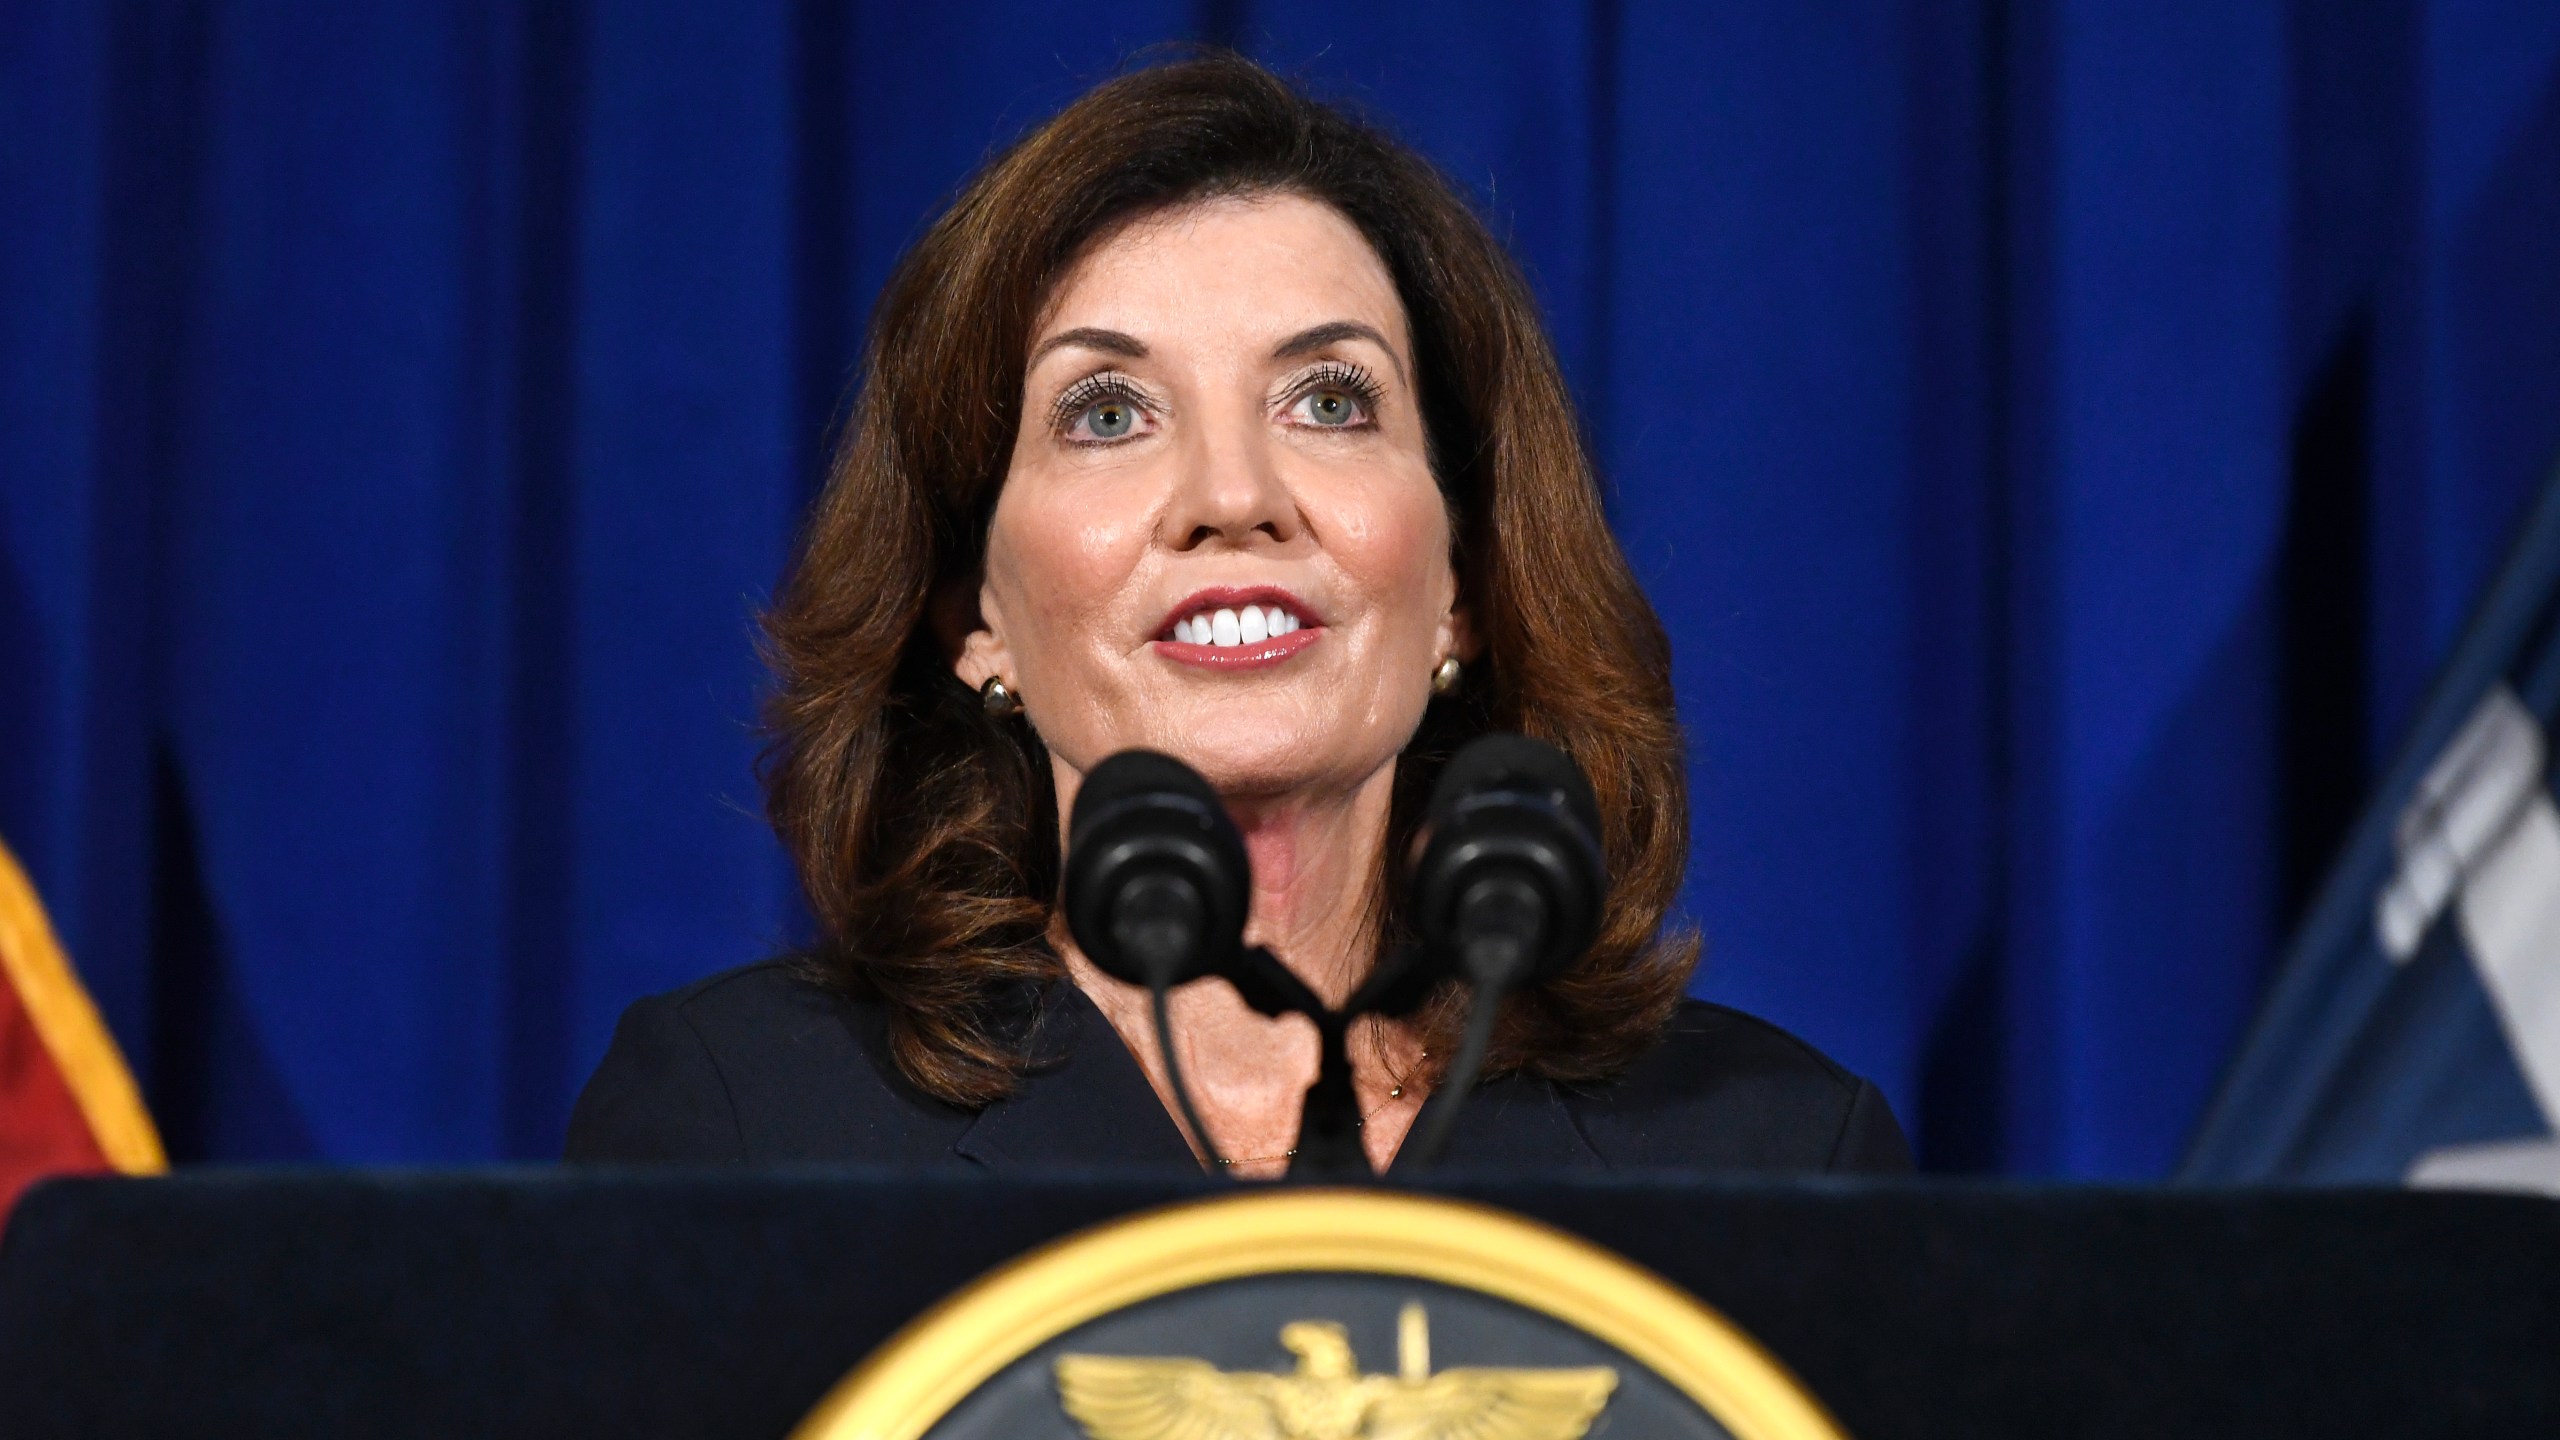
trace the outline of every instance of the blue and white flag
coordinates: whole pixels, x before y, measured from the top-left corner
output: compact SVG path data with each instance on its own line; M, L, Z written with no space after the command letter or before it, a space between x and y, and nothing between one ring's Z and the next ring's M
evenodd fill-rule
M2493 1186L2560 1191L2560 831L2552 777L2553 724L2560 715L2560 478L2554 478L2421 714L2412 738L2358 825L2291 950L2267 1006L2205 1119L2183 1177L2200 1183L2297 1180Z

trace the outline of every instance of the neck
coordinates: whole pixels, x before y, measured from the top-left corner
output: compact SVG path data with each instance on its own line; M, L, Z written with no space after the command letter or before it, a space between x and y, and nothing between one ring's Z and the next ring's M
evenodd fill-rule
M1382 862L1393 782L1391 765L1345 796L1229 799L1229 808L1244 838L1253 869L1254 895L1245 941L1268 948L1330 1005L1339 1007L1368 975L1376 959Z

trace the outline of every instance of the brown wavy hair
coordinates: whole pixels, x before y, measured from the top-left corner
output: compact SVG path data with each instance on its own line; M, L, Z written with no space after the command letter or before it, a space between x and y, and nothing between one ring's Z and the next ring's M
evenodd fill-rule
M822 936L809 958L825 979L884 1006L895 1065L928 1095L971 1108L1003 1097L1033 1061L1021 1018L1024 983L1064 979L1047 939L1060 880L1060 828L1047 753L1026 725L994 721L954 673L948 620L974 600L992 508L1016 437L1032 330L1056 280L1095 242L1137 217L1212 197L1290 192L1328 205L1353 222L1386 264L1408 315L1432 466L1451 512L1458 581L1484 645L1456 697L1435 701L1398 764L1386 854L1403 855L1434 777L1457 746L1487 730L1519 730L1558 743L1588 772L1600 802L1612 885L1598 940L1574 967L1510 1002L1488 1068L1574 1082L1608 1078L1650 1045L1677 1003L1698 947L1686 928L1660 933L1686 864L1686 775L1664 633L1609 529L1574 410L1528 288L1501 246L1444 177L1408 148L1237 56L1214 52L1128 73L1104 83L994 158L902 259L874 311L857 401L790 573L764 627L777 680L764 773L771 819L794 858ZM1419 1017L1434 1056L1451 1053L1461 1002L1444 993ZM1401 934L1391 899L1384 934Z

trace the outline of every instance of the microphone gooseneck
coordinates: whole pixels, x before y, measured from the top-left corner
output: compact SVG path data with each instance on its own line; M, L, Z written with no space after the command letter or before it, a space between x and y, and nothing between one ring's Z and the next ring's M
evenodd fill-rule
M1596 930L1606 883L1596 800L1586 777L1567 755L1547 743L1518 735L1492 735L1470 742L1450 763L1434 786L1410 879L1408 895L1422 941L1422 963L1433 978L1461 978L1473 991L1468 1023L1422 1131L1407 1143L1408 1162L1418 1169L1436 1162L1483 1067L1503 1001L1512 991L1561 970L1587 949Z
M1237 967L1251 891L1249 863L1241 837L1216 794L1200 775L1173 757L1146 751L1124 751L1105 760L1085 778L1071 811L1063 890L1069 929L1083 953L1103 972L1150 989L1159 1052L1181 1116L1214 1170L1226 1164L1197 1111L1171 1038L1167 993L1176 986Z

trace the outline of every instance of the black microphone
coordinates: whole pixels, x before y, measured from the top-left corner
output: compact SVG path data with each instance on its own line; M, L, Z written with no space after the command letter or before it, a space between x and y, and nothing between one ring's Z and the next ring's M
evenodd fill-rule
M1435 782L1407 893L1429 971L1467 981L1473 992L1467 1029L1426 1127L1409 1148L1413 1163L1424 1167L1436 1161L1481 1070L1503 999L1514 990L1560 971L1585 951L1596 931L1607 884L1596 799L1586 777L1567 754L1544 742L1520 735L1489 735L1463 747Z
M1177 1103L1198 1144L1218 1169L1224 1165L1193 1103L1170 1036L1167 995L1171 988L1237 967L1251 894L1249 861L1241 836L1212 788L1195 770L1166 754L1133 749L1110 756L1085 777L1072 807L1063 887L1069 931L1084 954L1102 971L1152 991L1158 1044Z

